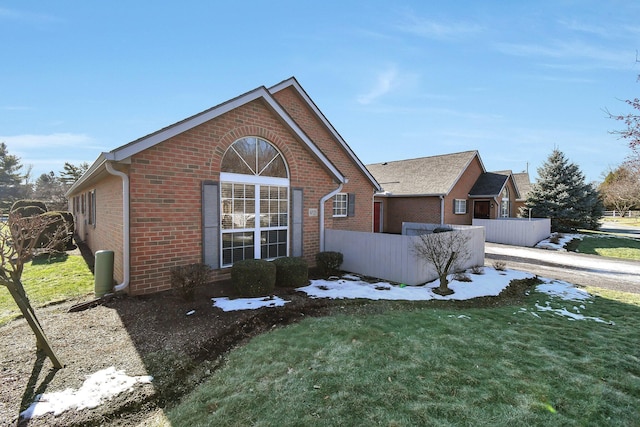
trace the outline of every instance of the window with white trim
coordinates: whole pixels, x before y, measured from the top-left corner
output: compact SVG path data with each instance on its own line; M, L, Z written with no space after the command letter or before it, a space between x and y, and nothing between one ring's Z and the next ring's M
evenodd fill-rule
M465 199L454 199L454 213L457 214L466 214L467 212L467 200Z
M346 217L348 214L348 193L339 193L334 196L333 203L333 217Z
M500 207L500 216L505 218L510 216L510 210L509 191L507 187L505 187L502 193L502 197Z
M288 255L289 225L289 183L287 167L282 155L275 147L265 140L253 137L246 137L237 141L229 147L223 158L220 177L221 229L221 266L230 266L237 261L247 259L272 259Z

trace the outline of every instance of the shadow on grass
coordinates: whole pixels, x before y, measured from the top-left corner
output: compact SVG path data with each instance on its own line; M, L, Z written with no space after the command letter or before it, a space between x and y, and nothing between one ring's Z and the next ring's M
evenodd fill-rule
M33 257L32 262L33 265L44 265L67 261L68 253L49 253L47 254L41 254Z

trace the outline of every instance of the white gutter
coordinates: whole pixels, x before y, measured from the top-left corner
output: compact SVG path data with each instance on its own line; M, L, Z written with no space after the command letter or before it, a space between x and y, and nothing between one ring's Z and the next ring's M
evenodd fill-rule
M129 223L130 219L129 213L130 211L129 176L123 172L114 169L111 162L107 161L105 164L106 169L110 174L121 177L122 181L123 205L123 281L114 287L114 292L118 292L126 290L129 286L130 278L130 225Z
M444 225L444 218L445 204L445 200L443 195L441 195L439 196L440 200L440 219L441 217L440 225Z
M324 251L325 242L325 238L324 234L325 228L324 220L325 214L324 210L325 202L340 192L341 192L344 184L342 181L337 188L331 192L321 198L320 203L320 214L319 218L320 224L319 231L320 229L320 234L319 238L320 246L319 250L322 252Z

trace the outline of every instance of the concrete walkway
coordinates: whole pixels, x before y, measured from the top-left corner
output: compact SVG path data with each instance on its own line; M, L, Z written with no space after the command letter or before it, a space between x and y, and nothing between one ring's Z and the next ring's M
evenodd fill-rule
M495 260L505 261L508 269L526 271L542 277L567 281L576 285L593 286L622 291L640 293L640 262L614 259L599 256L521 247L490 243L485 243L485 265L491 266Z

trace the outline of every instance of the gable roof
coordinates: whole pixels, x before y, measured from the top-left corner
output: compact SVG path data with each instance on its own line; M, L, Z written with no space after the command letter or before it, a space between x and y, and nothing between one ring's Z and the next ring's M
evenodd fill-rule
M284 84L297 86L299 91L304 92L293 77L284 81L270 90L262 86L239 96L133 141L108 152L103 152L90 167L87 172L65 193L67 197L82 188L89 185L105 176L105 163L109 161L118 162L125 162L132 156L184 132L246 104L259 99L275 114L308 149L316 159L338 182L346 183L347 179L313 142L275 99L272 95L274 88ZM362 164L349 148L347 152L356 164ZM379 187L371 175L371 180L375 187ZM346 146L345 142L339 137L339 142ZM303 99L310 101L307 94ZM314 103L311 108L317 110ZM334 128L329 124L330 129Z
M299 83L294 76L275 85L268 89L271 95L289 87L295 89L300 96L307 104L316 116L329 131L342 147L347 154L354 162L363 173L371 182L378 192L382 189L375 178L360 160L318 107Z
M476 156L484 173L485 169L477 150L456 153L411 159L379 163L367 165L368 169L384 189L381 195L394 196L435 196L446 195L450 192Z
M523 172L521 173L517 173L513 174L514 181L517 187L520 194L519 200L523 200L527 198L532 186L528 172Z
M504 170L506 171L487 172L483 173L478 179L468 194L471 198L486 197L499 197L510 178L513 182L516 194L515 195L516 200L520 195L519 190L516 184L511 170Z

